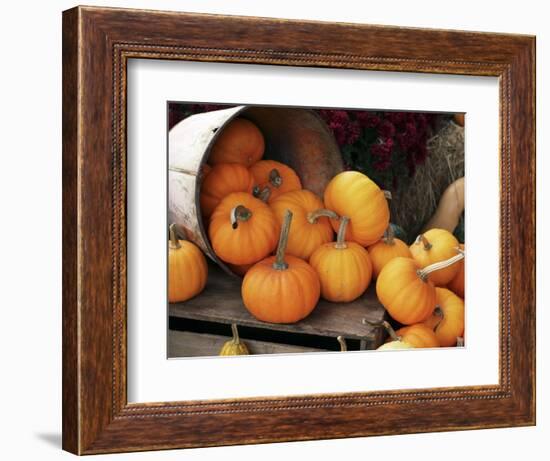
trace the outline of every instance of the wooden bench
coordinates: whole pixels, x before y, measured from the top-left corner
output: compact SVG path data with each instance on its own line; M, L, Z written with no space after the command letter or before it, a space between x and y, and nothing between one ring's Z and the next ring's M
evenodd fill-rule
M383 343L386 336L384 329L363 324L363 319L376 323L386 319L386 311L377 300L372 282L366 293L358 299L350 303L331 303L321 299L312 313L306 318L294 324L273 324L260 321L249 314L241 299L241 279L224 274L215 264L210 264L207 286L201 294L183 303L169 304L170 328L169 333L169 357L185 357L217 355L223 343L228 340L231 333L229 325L233 323L238 325L241 337L248 345L251 353L285 353L339 350L339 345L336 339L340 335L350 343L349 350L359 350L374 349ZM200 329L192 331L184 326L187 324L198 325ZM208 325L219 332L214 334L208 331ZM176 329L179 324L184 327Z

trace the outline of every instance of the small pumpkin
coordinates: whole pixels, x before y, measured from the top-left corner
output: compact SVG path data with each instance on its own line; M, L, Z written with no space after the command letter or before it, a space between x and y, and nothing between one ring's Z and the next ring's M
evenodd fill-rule
M280 162L272 160L261 160L250 167L250 171L254 178L255 182L259 189L259 196L270 204L278 196L284 193L302 189L302 185L300 179L294 170L290 167Z
M398 350L411 349L415 347L405 339L397 334L388 321L383 321L381 324L389 334L390 340L376 349L380 351L389 350Z
M402 339L404 341L416 348L433 348L441 346L438 338L432 329L426 325L420 323L401 328L396 332Z
M204 255L196 245L189 241L177 239L175 224L172 224L169 229L168 262L168 301L171 303L185 301L199 294L204 288L206 284L208 272L207 262Z
M458 125L462 127L464 127L465 121L465 114L463 113L455 113L453 117L455 123Z
M307 190L296 190L279 195L273 199L270 205L278 219L279 223L282 225L287 209L293 213L292 226L289 233L286 253L303 259L307 261L315 250L321 245L332 241L334 233L328 217L338 219L336 213L326 209L318 196Z
M209 218L218 204L224 197L233 192L245 192L252 193L254 186L254 179L245 166L235 163L221 163L213 166L201 185L200 201L201 211L205 218Z
M355 300L364 293L370 283L372 275L372 265L367 250L355 242L348 242L343 238L350 218L343 216L340 221L341 222L336 242L326 243L316 249L310 259L310 263L319 276L321 284L321 293L323 298L332 302L349 302Z
M263 155L265 147L265 143L264 138L261 132L255 124L248 120L243 118L236 118L227 124L219 135L215 143L212 147L208 160L211 166L221 163L239 163L247 167L249 167L261 159Z
M452 233L444 229L433 228L419 235L414 243L410 246L410 250L413 257L419 264L422 269L434 263L447 260L456 254L459 243ZM431 281L437 286L444 286L452 280L459 270L459 266L455 264L433 273L430 277Z
M273 251L277 244L277 237L279 226L273 212L267 204L247 193L241 192L234 192L225 197L215 209L210 219L209 234L213 249L219 258L228 263L238 265L255 263L265 257Z
M239 335L238 330L236 324L231 324L232 334L232 339L224 343L220 351L219 356L227 356L248 355L250 354L248 349L245 343L241 341Z
M410 325L425 321L433 312L436 305L436 296L435 287L431 279L432 273L446 268L462 259L465 255L459 254L447 260L422 268L416 260L410 258L396 257L386 264L380 273L376 285L376 292L379 300L386 309L392 318L405 325Z
M401 240L395 237L393 227L390 223L383 238L368 247L369 254L373 268L373 278L376 279L380 273L382 269L388 262L397 257L403 257L412 258L412 255L407 244Z
M457 263L458 269L456 274L453 278L448 284L447 287L451 290L457 295L463 299L464 299L465 295L465 261L463 260ZM462 252L465 248L464 244L460 244L459 247Z
M367 246L375 243L382 237L389 224L389 207L383 191L371 180L365 175L356 171L345 171L335 176L329 183L324 193L324 202L326 207L334 211L340 216L348 216L350 221L345 238L346 241L353 241L363 246ZM334 230L338 229L338 221L331 220Z
M317 273L308 263L301 259L290 255L285 256L285 250L292 217L292 213L287 211L280 235L276 256L269 257L255 264L246 274L242 282L241 292L244 305L253 316L262 321L274 323L294 323L308 316L316 306L320 295L320 283Z
M464 332L465 316L464 303L462 299L449 290L444 288L436 288L436 302L437 306L434 313L423 323L429 328L435 331L435 334L438 339L441 346L447 347L456 346L458 337L463 337Z

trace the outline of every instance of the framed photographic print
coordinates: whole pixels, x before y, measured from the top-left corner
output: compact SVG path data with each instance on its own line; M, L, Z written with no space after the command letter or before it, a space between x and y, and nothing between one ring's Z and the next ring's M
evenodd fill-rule
M63 447L71 453L85 454L528 425L535 424L535 39L527 36L87 7L77 7L63 13Z

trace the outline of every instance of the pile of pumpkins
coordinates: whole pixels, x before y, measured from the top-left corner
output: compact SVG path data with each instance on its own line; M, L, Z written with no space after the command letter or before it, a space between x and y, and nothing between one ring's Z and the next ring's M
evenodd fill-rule
M390 340L380 349L397 349L420 347L454 346L464 333L464 248L448 230L431 229L419 236L410 247L393 235L388 204L384 191L365 175L356 171L345 171L334 176L326 187L322 198L303 188L299 176L288 165L272 160L262 160L265 145L262 133L252 122L238 117L227 125L219 136L202 171L203 177L200 196L200 207L212 246L217 256L243 278L241 292L244 305L253 316L262 321L276 323L295 323L307 317L317 305L320 297L335 303L349 302L359 298L376 278L376 296L392 318L404 326L395 333L387 322L379 326L388 329ZM207 266L204 255L192 242L179 240L171 225L169 248L169 302L182 302L200 293L206 284Z

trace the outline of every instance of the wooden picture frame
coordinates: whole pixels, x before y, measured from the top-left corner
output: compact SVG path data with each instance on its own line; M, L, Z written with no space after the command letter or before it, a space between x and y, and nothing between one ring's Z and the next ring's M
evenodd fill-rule
M79 7L63 12L63 449L78 454L85 454L392 434L531 425L535 424L535 37L527 36L347 24L87 7ZM499 359L500 381L498 385L284 397L128 404L126 396L126 227L125 216L126 182L126 62L132 58L207 61L468 75L497 76L500 83L500 348Z

